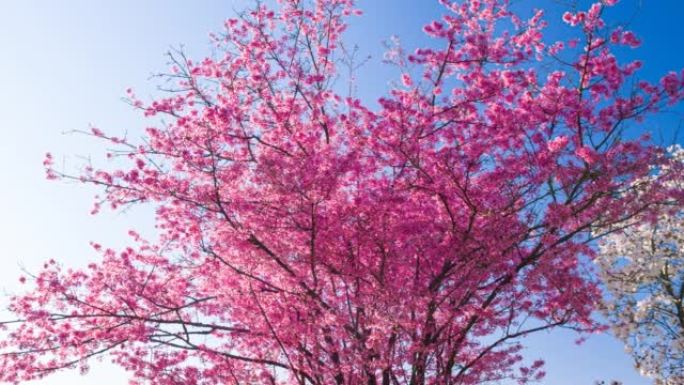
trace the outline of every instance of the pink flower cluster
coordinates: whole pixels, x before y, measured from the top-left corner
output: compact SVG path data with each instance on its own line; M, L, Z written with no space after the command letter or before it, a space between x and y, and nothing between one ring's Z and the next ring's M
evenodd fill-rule
M562 19L574 27L574 36L563 42L546 42L542 12L525 19L513 14L506 0L442 1L445 15L424 28L438 43L407 55L395 46L390 59L404 74L375 107L337 91L342 38L348 16L359 14L351 0L280 0L275 10L262 3L226 23L224 33L214 35L215 58L192 62L181 51L172 55L171 80L176 92L147 104L128 91L131 104L146 116L163 116L165 124L148 128L140 141L110 136L93 127L91 134L107 142L123 166L112 169L87 168L76 177L55 171L51 154L44 159L49 178L66 177L103 187L94 211L103 203L115 210L143 202L154 205L159 239L148 242L132 231L132 246L117 251L93 243L100 260L84 269L70 269L53 262L26 281L31 290L13 298L11 308L19 321L5 324L0 344L0 381L19 383L76 365L85 371L90 358L106 354L133 375L133 384L278 384L473 385L510 378L523 384L543 377L543 361L523 361L521 336L561 326L587 331L601 329L592 317L599 290L582 269L581 258L594 255L592 239L606 229L620 225L664 198L658 181L641 183L654 166L662 166L661 150L642 139L620 138L621 128L684 98L684 78L676 72L629 90L641 62L623 63L612 52L616 45L637 46L639 41L631 32L608 29L601 16L614 0L597 2L586 12L566 13Z

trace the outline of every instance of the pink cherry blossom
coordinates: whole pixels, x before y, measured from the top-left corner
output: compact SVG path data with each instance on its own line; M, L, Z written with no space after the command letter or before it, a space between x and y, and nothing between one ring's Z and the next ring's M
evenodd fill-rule
M132 231L130 246L117 250L93 242L98 261L80 270L50 261L26 283L30 290L12 298L10 308L17 320L5 322L0 341L0 381L22 383L73 366L87 372L89 359L106 355L132 375L131 384L470 385L514 380L523 383L543 378L543 361L522 359L523 336L563 326L587 333L603 329L592 316L602 291L587 275L582 261L596 256L594 239L675 195L658 178L646 178L669 165L661 150L644 139L619 138L621 130L684 98L682 75L668 73L659 83L635 82L639 66L621 62L611 50L634 39L598 39L615 32L601 20L602 1L588 10L565 14L563 20L575 27L563 44L547 40L543 12L516 16L506 0L442 1L444 15L424 28L433 39L429 47L406 51L395 41L386 60L404 74L375 102L367 104L334 86L348 74L339 61L348 18L358 13L352 0L280 0L273 9L264 2L226 22L222 33L213 34L214 57L193 61L183 52L171 53L168 86L176 92L145 102L128 93L130 104L151 122L144 132L118 137L94 131L117 160L109 168L87 167L77 176L55 168L50 153L44 158L48 177L75 180L102 188L92 210L124 210L132 204L153 204L159 238L148 240ZM562 63L546 48L567 46Z
M598 159L597 153L587 146L582 146L576 150L576 155L580 158L585 162L589 164L591 164L595 163Z
M569 142L569 138L565 136L559 136L555 138L548 142L547 147L549 151L554 152L554 153L562 150L567 146Z

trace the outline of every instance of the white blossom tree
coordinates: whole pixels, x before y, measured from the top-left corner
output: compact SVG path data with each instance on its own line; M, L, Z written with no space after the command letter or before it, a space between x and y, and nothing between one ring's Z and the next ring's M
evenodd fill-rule
M679 146L672 146L669 153L676 161L673 167L660 170L659 175L667 174L670 179L668 183L674 194L659 216L650 220L639 220L635 225L613 233L601 241L600 254L596 260L608 292L603 308L616 336L624 342L627 352L633 356L636 366L642 374L653 378L657 385L684 385L684 210L681 203L681 198L684 175L680 166L684 164L684 150Z

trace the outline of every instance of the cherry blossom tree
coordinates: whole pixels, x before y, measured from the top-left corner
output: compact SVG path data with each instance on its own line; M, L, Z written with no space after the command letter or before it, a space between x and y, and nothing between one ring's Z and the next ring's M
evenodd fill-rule
M654 220L644 221L607 237L602 242L600 256L596 259L610 295L604 303L604 309L613 327L615 334L625 343L627 350L634 357L636 365L642 373L655 379L657 385L674 385L684 383L684 292L684 212L679 204L673 209L666 209ZM671 148L675 169L667 167L659 172L674 173L677 177L666 184L680 191L684 190L684 150L677 145Z
M338 89L348 58L341 44L346 19L360 13L350 0L281 0L275 9L262 4L225 23L225 30L212 36L218 56L195 61L178 52L171 55L168 96L148 103L129 92L130 102L154 122L140 140L116 137L94 128L92 134L113 146L111 167L87 167L78 177L53 168L51 155L45 159L48 179L71 178L103 187L94 211L103 203L116 210L138 203L155 204L159 238L150 242L131 230L131 247L116 251L93 243L100 261L78 270L50 261L37 274L23 278L28 290L12 299L11 310L18 319L6 322L0 345L0 380L17 383L73 366L86 370L90 358L107 356L131 373L131 384L363 384L374 385L477 384L512 379L523 383L543 377L543 361L523 361L521 337L560 326L591 332L599 327L591 316L601 292L580 261L594 256L597 231L624 223L667 198L656 183L637 183L650 173L649 165L667 162L646 137L627 140L620 132L683 96L683 75L672 72L653 84L634 80L641 62L621 63L612 52L619 47L638 47L638 38L628 30L607 27L601 17L617 0L606 0L562 17L574 30L572 39L547 41L542 11L523 17L512 13L506 0L441 1L445 16L423 28L435 43L409 54L399 45L391 47L386 59L400 75L375 108Z

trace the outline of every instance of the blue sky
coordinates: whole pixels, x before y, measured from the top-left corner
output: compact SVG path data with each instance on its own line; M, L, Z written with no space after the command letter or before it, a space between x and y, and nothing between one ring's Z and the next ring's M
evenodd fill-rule
M21 268L35 270L45 259L55 258L67 265L81 266L95 258L87 242L94 241L115 247L126 244L126 231L133 227L152 233L152 209L143 207L120 213L104 213L98 216L88 215L95 190L79 185L45 181L41 163L44 153L50 151L56 155L57 163L72 169L83 163L81 157L93 156L94 162L102 162L100 143L79 135L64 135L68 130L87 129L90 123L115 134L127 131L133 135L147 124L120 99L127 87L134 87L140 96L156 94L154 81L149 80L149 74L165 70L164 52L171 46L184 44L192 57L208 54L207 34L221 27L224 18L248 4L248 0L145 0L94 1L90 0L24 0L4 2L0 17L0 130L0 181L0 287L5 293L16 290ZM374 57L358 73L359 96L371 101L387 89L388 74L379 62L382 55L381 41L394 34L399 36L408 48L426 42L419 29L439 12L434 0L359 0L366 15L353 21L347 40L360 44L361 53ZM530 338L527 354L532 359L541 357L546 360L548 374L543 385L591 385L595 379L620 379L627 385L645 385L651 383L636 374L618 342L608 335L594 336L581 346L574 345L576 336L569 332L556 331ZM634 53L645 61L644 77L654 79L665 71L684 68L684 33L679 25L684 14L684 2L675 0L639 1L623 0L620 6L610 10L609 21L632 20L631 27L641 35L645 45ZM64 373L36 383L54 385L127 384L126 374L108 364L94 364L88 376ZM559 22L561 2L553 0L515 0L521 10L535 7L548 9L551 23ZM671 135L680 118L673 113L667 117L649 121L646 125L665 136ZM551 32L562 36L564 29L552 27Z

